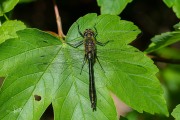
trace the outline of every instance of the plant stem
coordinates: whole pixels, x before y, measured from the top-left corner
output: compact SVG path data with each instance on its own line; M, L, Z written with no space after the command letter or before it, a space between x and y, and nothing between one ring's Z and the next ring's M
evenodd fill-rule
M4 14L3 14L6 20L9 20L7 16Z
M55 1L56 0L52 0L53 2L54 8L56 19L57 26L58 32L59 37L63 39L65 38L65 35L63 33L61 21L61 19L58 9L57 5Z

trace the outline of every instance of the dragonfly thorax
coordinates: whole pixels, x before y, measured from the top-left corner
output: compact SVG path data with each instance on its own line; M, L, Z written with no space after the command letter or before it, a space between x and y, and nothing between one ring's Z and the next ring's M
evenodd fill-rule
M85 30L83 35L85 36L83 37L91 38L89 37L94 37L94 31L90 29L87 29Z

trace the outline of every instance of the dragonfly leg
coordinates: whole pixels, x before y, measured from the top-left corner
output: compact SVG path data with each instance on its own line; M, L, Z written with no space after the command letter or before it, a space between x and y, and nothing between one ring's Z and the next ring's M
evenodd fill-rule
M95 31L94 38L95 36L95 39L98 34L97 30L95 26L97 25L95 23L94 27Z
M104 46L108 43L110 42L108 41L104 43L102 43L96 40L96 43L101 46ZM96 39L97 34L98 36L97 30L95 26L96 26L96 24L94 25L95 33L94 38Z
M108 43L110 42L108 41L104 43L102 43L98 41L96 41L97 44L101 46L104 46Z
M83 44L84 43L83 39L82 41L80 41L74 44L66 43L72 47L76 48Z
M104 46L108 43L110 42L108 41L104 43L102 43L96 40L96 43L101 46ZM94 26L95 32L94 38L96 39L96 37L98 34L97 30L95 26L96 26L96 22Z
M82 38L83 37L84 39L84 36L82 32L80 31L79 24L76 22L78 26L78 31Z
M87 59L86 54L84 57L83 64L82 65L80 75L82 72L82 71Z
M76 48L83 44L84 42L84 40L80 41L74 44L66 43L72 47ZM78 31L82 38L83 37L84 39L84 36L80 30L79 26L80 25L76 22L78 26Z
M105 72L97 56L95 56L97 61L98 61L99 64L103 72Z

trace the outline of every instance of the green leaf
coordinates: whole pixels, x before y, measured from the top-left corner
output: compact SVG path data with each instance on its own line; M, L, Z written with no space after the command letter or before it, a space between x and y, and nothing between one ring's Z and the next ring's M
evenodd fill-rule
M1 32L0 37L0 44L4 42L8 39L14 38L18 37L16 33L18 31L26 28L26 26L20 21L14 20L10 20L12 21L7 21L2 24L2 26L0 26L0 34Z
M0 3L0 16L3 16L3 14L12 10L16 5L19 1L20 0L1 0Z
M180 55L179 57L180 50L172 47L167 47L160 49L156 51L156 54L161 57L163 58L176 60L180 60Z
M98 4L99 7L100 5L101 9L101 14L108 14L117 15L121 13L128 3L132 2L132 0L97 0Z
M75 43L79 40L82 40L81 36L78 31L77 33L78 27L79 24L80 32L82 33L88 28L93 29L95 32L97 29L98 34L96 38L99 39L100 39L101 42L105 42L109 40L113 45L114 49L115 47L117 48L125 46L133 41L140 32L140 30L131 22L129 22L124 20L118 21L121 19L117 16L111 15L101 15L97 17L97 15L95 14L89 14L85 16L84 15L83 20L81 16L80 20L79 18L76 23L73 24L67 34L66 39L69 42ZM117 44L113 41L117 41L120 43L118 44Z
M176 0L163 0L164 3L169 7L173 6L173 5L175 1Z
M177 31L179 31L180 29L180 22L176 24L172 27Z
M85 65L80 75L80 73L84 57L84 50L83 46L76 48L71 47L65 43L62 44L57 38L47 33L34 29L27 29L17 32L18 38L12 39L9 40L0 45L0 76L4 76L6 78L0 91L0 119L3 120L12 119L33 120L40 119L40 117L48 106L52 103L54 111L54 119L57 120L70 119L89 120L93 119L104 120L117 120L117 112L110 94L110 92L113 92L127 104L134 109L140 112L145 111L151 113L160 113L168 115L167 109L165 103L161 86L155 75L157 71L156 67L148 57L138 50L128 45L137 35L140 32L138 28L130 22L121 20L120 21L118 16L89 14L80 18L77 22L73 24L68 33L66 38L67 42L75 43L82 39L78 32L78 24L81 32L90 27L95 32L97 32L97 40L101 42L110 41L106 46L97 46L97 55L105 73L97 62L94 66L95 78L97 97L97 111L93 112L91 108L89 97L89 82L88 65ZM113 21L105 21L111 19Z
M174 120L179 120L180 118L180 104L176 106L176 107L171 114L172 114L172 116L176 119Z
M171 8L172 6L173 10L178 18L180 18L180 1L178 0L163 0L166 5L170 8Z
M149 46L145 51L145 52L149 53L157 50L172 44L177 42L180 41L180 31L175 31L171 32L168 32L160 34L162 35L157 35L151 39L152 42Z
M19 3L27 3L37 1L35 0L19 0Z
M18 38L9 40L0 46L0 76L6 76L6 79L0 92L0 113L1 111L0 118L1 120L12 119L20 119L25 120L40 119L40 117L48 106L52 103L53 105L55 116L55 120L62 119L69 119L67 118L76 119L90 119L94 118L99 119L107 119L112 120L117 118L116 111L112 98L111 99L110 94L104 84L102 83L100 78L96 80L97 87L98 103L98 107L95 115L91 108L88 93L88 80L87 67L81 75L78 67L82 65L83 55L83 51L75 50L65 44L63 46L58 39L46 33L39 31L35 29L26 29L18 32ZM40 96L41 100L39 101L35 100L35 96ZM72 64L71 60L76 61ZM74 52L73 56L69 55Z
M161 71L161 73L164 79L165 80L169 90L173 91L177 91L179 89L180 83L180 79L179 81L180 76L179 72L180 74L180 65L175 65L171 64L169 65L164 69Z

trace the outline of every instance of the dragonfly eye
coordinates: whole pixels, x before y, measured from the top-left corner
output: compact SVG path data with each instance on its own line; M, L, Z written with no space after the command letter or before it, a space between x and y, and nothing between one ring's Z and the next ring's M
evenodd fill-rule
M84 36L87 36L89 34L86 32L85 31Z
M94 32L90 29L86 29L84 33L85 38L86 37L89 37L94 36Z
M91 32L90 35L93 36L95 35Z

